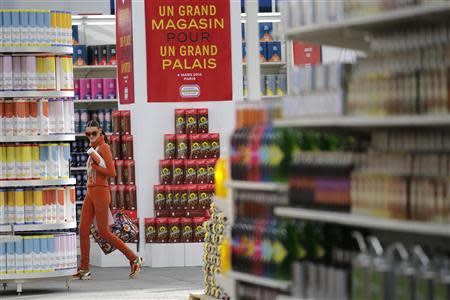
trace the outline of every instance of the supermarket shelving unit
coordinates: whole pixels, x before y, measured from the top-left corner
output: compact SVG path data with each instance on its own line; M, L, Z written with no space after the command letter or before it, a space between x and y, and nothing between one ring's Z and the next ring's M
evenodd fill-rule
M436 224L424 222L378 218L360 215L356 215L348 213L341 213L299 208L287 207L276 207L274 211L275 215L282 217L324 222L366 228L419 234L435 236L440 236L446 238L450 238L450 224Z
M437 22L448 19L450 15L450 2L438 4L432 4L425 6L417 6L384 12L369 16L358 17L336 22L298 27L286 30L286 39L358 50L368 50L370 33L396 25L411 22ZM403 115L401 116L344 116L300 117L272 121L275 127L334 129L357 129L370 130L378 128L450 128L450 115ZM439 237L450 240L450 224L439 224L414 221L385 219L342 213L299 208L284 206L275 206L274 215L281 217L332 223L392 232L398 232L433 237ZM231 271L225 274L221 274L217 280L235 299L236 280L279 289L289 293L290 287L289 282L284 282ZM270 191L287 191L287 187L279 184L261 183L236 181L230 180L228 186L230 195L226 206L234 208L234 201L233 192L237 190ZM284 296L278 296L277 300L308 300Z
M66 278L66 287L69 288L69 279L77 270L73 268L68 269L49 272L22 274L4 274L0 275L0 283L2 283L4 288L10 283L16 284L16 290L19 295L22 291L22 285L26 282L37 280L44 280L50 278ZM55 230L66 230L76 228L76 223L66 223L62 224L38 224L16 225L4 225L0 226L0 233L14 236L16 232L23 232L34 233L45 232ZM49 54L54 55L71 55L73 51L72 47L0 47L0 53L8 53L17 56L26 54L45 55ZM75 179L71 178L66 180L16 180L0 181L0 187L4 188L23 187L60 186L75 185ZM49 135L45 136L41 135L33 136L1 136L2 143L39 142L54 142L71 141L75 140L75 134L65 134L61 135ZM21 97L32 97L36 98L49 97L74 97L74 91L5 91L0 93L0 97L8 98Z

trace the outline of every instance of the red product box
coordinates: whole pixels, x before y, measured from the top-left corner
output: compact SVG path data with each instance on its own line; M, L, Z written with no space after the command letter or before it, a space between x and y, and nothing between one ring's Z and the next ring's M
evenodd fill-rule
M124 161L122 160L117 160L115 161L116 175L116 184L124 184Z
M217 163L217 159L207 159L206 161L208 170L207 173L207 183L210 184L214 184L215 182L215 167Z
M175 112L175 133L178 134L186 134L186 110L184 109L176 109Z
M181 234L181 225L180 218L170 218L168 219L169 235L169 239L168 237L169 243L176 243L180 242Z
M146 218L144 219L145 227L145 239L146 243L151 243L155 242L156 238L156 222L155 218Z
M171 159L175 159L177 155L177 139L175 134L165 134L164 137L164 158L167 160Z
M213 134L209 134L210 146L211 147L210 149L211 153L210 158L220 158L220 135L217 133L211 133Z
M111 145L110 149L111 147L112 156L114 160L121 159L121 142L120 135L116 134L109 136L110 143Z
M161 218L157 217L155 221L157 234L157 239L156 239L158 243L167 243L168 241L169 234L168 229L168 219L166 218Z
M197 242L204 242L205 234L205 230L203 226L203 224L205 221L206 220L202 217L195 217L194 219L193 217L194 229L194 241Z
M209 131L209 121L208 110L207 108L197 109L198 130L198 133L208 133Z
M204 209L208 209L210 205L211 201L211 196L210 192L209 185L199 185L198 188L199 208Z
M188 201L188 209L194 210L199 208L198 192L198 188L197 185L189 185L187 189Z
M124 183L129 184L135 184L135 161L133 160L124 160L123 173L123 179Z
M130 110L121 110L120 113L120 125L121 133L124 134L131 134L131 114Z
M211 154L211 142L210 135L208 134L202 134L200 135L201 147L201 157L199 158L210 158Z
M185 181L185 165L183 160L172 160L173 179L172 182L174 184L183 184Z
M170 211L174 209L174 203L175 189L174 191L175 186L171 185L167 185L166 188L166 210Z
M200 184L206 184L208 180L208 169L207 160L203 159L199 159L201 160L197 160L197 183Z
M117 185L117 209L121 210L125 210L126 207L125 206L126 190L126 186L124 185Z
M160 180L160 184L166 185L171 184L172 184L173 176L173 168L172 161L170 160L160 160L159 164Z
M192 218L188 218L184 217L180 219L181 227L181 242L184 243L189 243L193 241L193 222Z
M177 134L176 137L176 158L179 159L188 159L189 155L189 150L188 146L189 144L188 135L184 134Z
M121 147L121 153L122 159L126 159L131 160L134 158L134 146L133 137L134 136L126 134L128 135L122 135L121 140L122 140Z
M166 207L166 186L162 185L155 185L154 188L154 209L157 210L164 210Z
M125 192L125 206L126 210L135 211L136 211L137 207L137 203L136 186L134 185L126 185Z
M197 111L197 109L187 109L186 111L185 109L186 127L186 133L189 134L194 134L198 133Z
M190 143L189 152L189 158L192 159L198 159L203 157L202 154L202 144L201 135L199 134L193 134L189 136L189 145Z
M112 121L112 133L115 134L120 134L121 132L121 112L118 110L114 110L111 115Z
M195 160L185 160L185 184L196 184L197 182L197 161Z

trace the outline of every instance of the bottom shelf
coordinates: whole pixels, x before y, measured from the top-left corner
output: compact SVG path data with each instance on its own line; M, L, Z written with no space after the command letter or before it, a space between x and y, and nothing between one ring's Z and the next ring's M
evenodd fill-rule
M240 272L233 271L229 273L230 278L231 277L235 280L258 285L264 286L270 288L277 289L283 291L289 291L289 290L291 286L291 281L280 280L269 278L262 277L244 273Z
M76 273L76 268L71 268L73 269L68 269L60 270L52 272L27 273L19 274L6 274L0 275L0 282L13 281L32 280L43 279L52 278L65 277L69 277Z
M190 300L217 300L217 299L208 295L202 294L190 294L189 299Z

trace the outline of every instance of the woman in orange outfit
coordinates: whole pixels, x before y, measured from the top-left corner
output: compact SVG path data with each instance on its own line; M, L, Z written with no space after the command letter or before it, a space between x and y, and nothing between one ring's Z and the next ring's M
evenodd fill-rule
M92 279L89 271L90 233L90 227L95 216L98 229L99 236L119 250L127 257L130 262L131 269L130 278L136 277L139 273L144 260L128 248L122 240L110 232L109 225L109 219L110 191L108 178L116 175L111 152L109 145L105 141L105 137L99 124L97 121L90 121L87 125L85 133L90 142L89 157L87 164L88 168L88 179L87 194L83 204L79 231L80 235L81 259L80 265L77 274L73 275L73 279L82 280Z

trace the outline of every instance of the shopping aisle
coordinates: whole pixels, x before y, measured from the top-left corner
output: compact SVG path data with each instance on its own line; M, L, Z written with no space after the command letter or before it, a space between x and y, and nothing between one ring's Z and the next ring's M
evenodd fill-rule
M2 300L11 299L80 299L149 299L156 300L160 299L169 300L184 300L189 298L189 293L199 293L203 288L203 276L201 268L194 267L172 268L144 268L138 278L134 280L128 279L129 268L92 268L93 280L87 281L72 281L70 285L70 292L65 291L65 282L60 280L35 282L27 283L22 296L17 296L15 286L8 287L7 291L0 290L0 297Z

